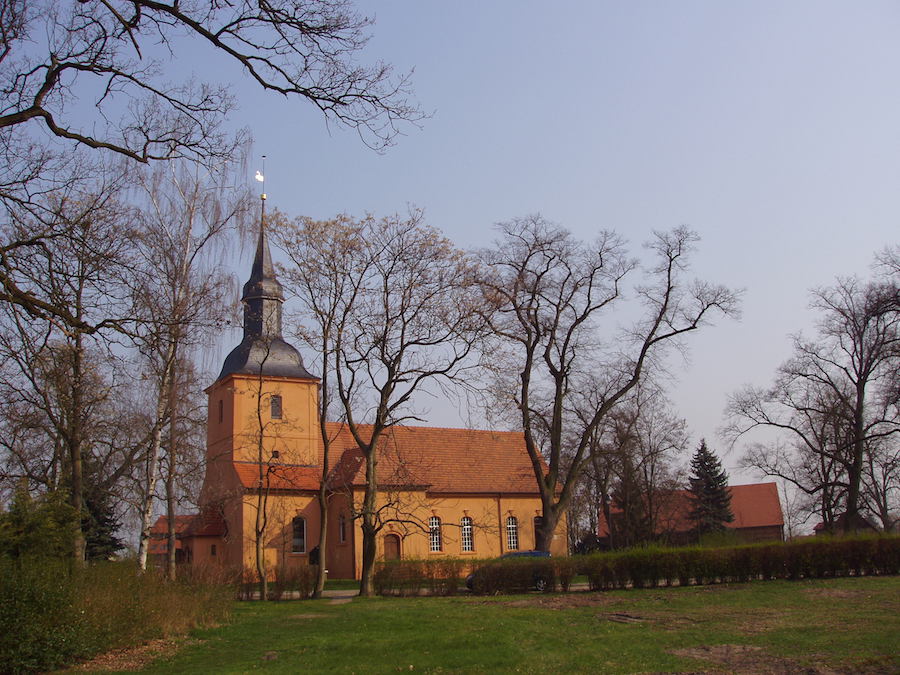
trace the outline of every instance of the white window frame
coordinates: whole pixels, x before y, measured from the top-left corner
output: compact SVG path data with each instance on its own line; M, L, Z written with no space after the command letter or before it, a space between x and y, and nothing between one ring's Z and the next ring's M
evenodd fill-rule
M463 516L460 522L461 530L461 550L464 552L474 552L473 519L467 516Z
M511 551L519 550L519 542L518 521L515 516L508 516L506 520L507 549Z
M429 517L429 544L431 552L442 552L442 526L441 519L436 516Z

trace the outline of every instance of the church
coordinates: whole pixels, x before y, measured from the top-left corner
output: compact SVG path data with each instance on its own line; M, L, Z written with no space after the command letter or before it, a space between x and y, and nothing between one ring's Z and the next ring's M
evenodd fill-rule
M243 287L243 340L228 355L215 382L208 387L207 466L196 515L178 517L179 558L189 564L255 568L257 531L261 531L268 571L316 563L319 557L320 520L317 496L324 474L329 495L326 561L329 578L360 578L362 555L362 532L356 515L365 487L364 460L349 430L336 422L325 425L331 443L327 471L322 472L323 442L317 415L318 378L305 368L299 352L282 337L283 289L275 274L265 228L261 226L249 280ZM541 502L521 432L398 426L387 429L379 447L379 508L383 525L377 539L377 560L443 557L482 559L535 547L535 526L540 522ZM553 555L567 554L565 519L561 519L550 548ZM166 527L162 518L153 530Z

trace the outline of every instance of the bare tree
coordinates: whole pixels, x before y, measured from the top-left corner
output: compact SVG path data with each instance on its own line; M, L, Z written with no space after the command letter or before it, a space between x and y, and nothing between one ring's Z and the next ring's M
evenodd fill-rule
M126 224L122 210L109 195L95 196L84 195L81 199L64 200L59 203L47 231L54 234L32 245L21 247L6 261L15 272L17 284L59 314L70 316L75 321L61 325L39 321L16 305L6 305L5 351L8 359L17 366L24 385L19 390L26 401L42 415L54 447L49 472L56 475L62 466L72 506L80 518L84 512L84 491L85 451L92 431L89 427L93 409L106 397L105 386L94 380L102 345L90 343L93 334L79 329L84 324L121 326L128 322L124 308L124 286L118 273L126 269L128 254L123 238L115 235ZM132 466L137 450L131 447L113 472L112 483ZM20 222L12 227L11 238L21 240L35 225L31 222ZM74 546L75 559L82 562L85 554L83 531L78 529Z
M176 402L188 393L177 389L179 365L185 363L188 350L212 339L212 330L221 324L225 305L223 292L228 286L224 272L208 261L227 228L240 224L250 210L246 192L227 186L231 173L227 164L211 175L196 165L178 167L173 164L158 167L139 178L139 195L144 207L139 211L140 233L135 242L141 263L133 292L135 313L139 320L137 345L145 360L148 379L154 387L155 412L147 458L146 474L142 488L141 523L138 557L140 569L145 569L146 564L162 441L166 428L170 428L167 461L166 485L170 554L174 556L175 518L173 489L177 474L177 440L171 430L177 428ZM172 556L167 567L169 578L175 578L174 560Z
M840 278L834 286L814 291L812 307L820 312L817 338L810 340L799 335L794 338L794 356L779 368L774 387L768 390L749 387L732 397L728 410L731 416L729 432L735 440L758 428L771 428L790 438L806 475L813 480L805 486L785 469L793 460L780 446L754 445L745 461L770 475L779 475L809 492L820 491L828 497L822 508L833 507L839 497L844 515L844 529L858 528L868 453L885 444L895 444L900 434L900 400L897 396L897 374L900 369L900 306L897 302L899 277L888 268L886 276L868 283L856 278ZM823 513L823 520L828 526L830 514Z
M323 223L302 221L299 237L282 240L286 251L299 266L307 266L303 246L314 245L320 252L335 248L344 254L347 267L330 266L313 272L347 277L326 282L299 282L296 293L315 292L318 283L327 283L328 300L305 299L323 366L327 357L333 359L334 391L344 422L364 458L366 487L357 511L363 535L360 595L371 596L377 534L388 521L380 507L379 449L390 426L417 419L411 409L413 395L429 386L457 380L470 364L470 357L483 325L476 312L478 301L469 260L435 230L425 225L418 211L406 218L392 217L379 220L369 217L358 223L344 219ZM347 237L359 242L359 246L346 246ZM327 330L330 344L321 341Z
M289 0L217 2L137 0L8 0L0 5L0 200L8 211L28 211L34 218L52 210L52 192L93 180L100 162L116 157L133 162L188 158L214 164L229 158L247 134L229 135L225 124L235 103L229 83L204 82L187 73L181 81L172 81L172 73L185 71L185 48L205 48L229 79L247 75L260 89L317 107L327 122L354 129L371 148L382 149L391 143L404 124L422 119L420 109L408 101L408 75L396 76L385 63L360 65L372 20L358 14L348 0ZM52 315L54 310L16 284L10 267L0 264L0 300L21 304L32 312ZM28 244L29 240L4 239L0 254ZM57 318L71 323L76 318L61 313Z
M646 316L618 339L617 346L604 344L600 318L621 299L623 282L639 265L625 255L623 240L609 232L602 233L596 242L588 246L537 215L500 224L501 236L494 248L482 254L486 277L481 282L486 303L496 308L488 318L498 339L497 349L491 352L501 402L516 409L542 502L542 518L535 546L547 551L560 518L567 509L580 476L590 462L598 431L616 406L640 382L651 361L686 334L702 327L713 314L731 315L737 311L737 294L727 288L700 282L686 283L682 277L696 236L685 228L655 235L649 246L656 258L645 285L636 287ZM568 472L561 472L567 456Z
M363 255L364 227L345 215L329 221L301 219L290 224L281 213L275 215L273 233L275 242L287 255L292 264L284 272L288 287L302 305L304 323L298 333L315 356L320 376L318 423L323 448L320 485L317 496L320 516L319 563L314 597L320 597L324 589L327 561L328 499L334 486L330 485L331 448L334 438L327 422L344 419L341 415L335 416L333 380L337 359L335 337L345 331L349 311L354 307L365 277L366 262Z

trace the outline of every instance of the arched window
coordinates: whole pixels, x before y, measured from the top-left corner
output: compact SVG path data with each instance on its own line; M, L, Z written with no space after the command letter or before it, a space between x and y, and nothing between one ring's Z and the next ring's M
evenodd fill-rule
M429 531L430 551L434 552L438 552L442 551L442 543L441 520L439 517L433 516L429 520Z
M537 549L538 535L539 531L542 525L542 520L543 522L542 516L536 516L533 521L534 531L534 548Z
M472 518L465 516L461 520L461 548L463 552L469 552L474 551L473 526Z
M347 524L346 517L342 512L339 517L339 542L344 544L347 540L347 530L346 526Z
M271 419L282 419L282 399L281 395L272 395L270 398L271 415Z
M509 516L506 521L507 545L507 550L519 550L518 522L516 516Z
M299 515L292 520L292 544L291 553L306 553L306 522L304 518Z

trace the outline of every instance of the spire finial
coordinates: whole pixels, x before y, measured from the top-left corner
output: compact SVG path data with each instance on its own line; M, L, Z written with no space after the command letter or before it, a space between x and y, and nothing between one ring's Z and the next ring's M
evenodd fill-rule
M255 178L257 181L262 183L262 187L261 200L264 202L267 198L265 190L265 176L266 168L265 170L266 155L262 155L262 170L256 170Z

